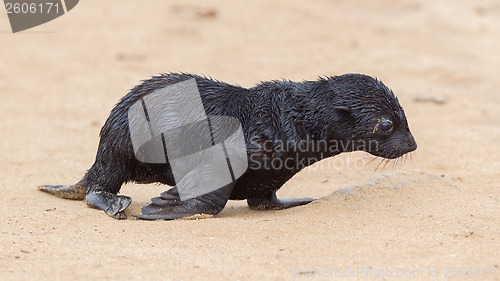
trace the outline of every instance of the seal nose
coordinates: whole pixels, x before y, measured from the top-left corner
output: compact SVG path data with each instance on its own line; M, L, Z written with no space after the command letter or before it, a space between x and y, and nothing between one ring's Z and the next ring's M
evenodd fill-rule
M410 132L408 135L408 144L407 142L408 148L407 152L411 152L417 149L417 144L412 134Z

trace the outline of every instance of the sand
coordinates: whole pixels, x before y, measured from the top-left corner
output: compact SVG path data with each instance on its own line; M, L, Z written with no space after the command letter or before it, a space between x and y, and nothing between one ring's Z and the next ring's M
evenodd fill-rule
M492 0L470 1L461 0L423 1L398 0L362 1L291 0L271 1L82 1L66 15L41 26L16 34L11 33L6 14L0 12L0 172L0 280L154 280L484 280L500 280L500 79L500 3ZM134 200L127 212L129 220L115 220L79 201L63 200L38 191L36 187L43 184L71 184L77 182L94 161L99 131L116 101L141 80L158 73L181 71L209 75L220 80L249 87L260 81L285 78L298 81L352 72L376 76L392 88L399 98L419 147L406 161L377 166L379 161L362 152L351 153L322 161L296 175L277 194L282 197L320 197L317 203L282 211L251 211L244 201L231 201L222 213L213 218L175 221L141 221L130 217L168 186L127 184L120 191Z

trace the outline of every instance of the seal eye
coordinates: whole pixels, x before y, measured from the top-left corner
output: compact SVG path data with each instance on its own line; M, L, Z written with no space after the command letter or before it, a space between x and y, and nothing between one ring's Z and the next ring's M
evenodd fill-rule
M379 124L378 126L378 130L385 134L386 134L390 133L393 129L393 125L392 121L388 120L382 120Z

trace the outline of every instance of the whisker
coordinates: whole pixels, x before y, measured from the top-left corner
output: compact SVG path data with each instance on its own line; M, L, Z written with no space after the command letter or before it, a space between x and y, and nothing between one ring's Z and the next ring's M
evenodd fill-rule
M390 159L386 159L386 161L382 169L382 171L383 171L388 163L392 161Z
M400 167L404 166L406 159L407 154L406 156L406 154L404 155L403 156L398 158L399 162L399 167L402 168Z
M401 158L402 157L399 157L394 160L396 161L393 161L393 165L392 168L395 169L395 167L400 165L400 162L399 162Z
M365 164L363 168L364 168L374 161L375 160L379 158L380 157L375 157L371 160L366 164Z
M402 163L400 163L402 157L400 156L397 158L396 158L394 162L396 163L393 165L393 167L394 169L397 164L398 166Z
M379 167L385 159L386 158L382 158L380 162L376 167L374 171L374 174L376 172Z

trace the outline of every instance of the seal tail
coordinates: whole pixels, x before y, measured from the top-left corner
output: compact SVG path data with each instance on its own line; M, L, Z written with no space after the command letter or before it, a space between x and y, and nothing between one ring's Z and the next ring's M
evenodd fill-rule
M67 199L78 200L83 200L86 196L88 181L85 176L82 180L75 184L70 186L64 185L48 185L38 186L38 189L56 196Z

